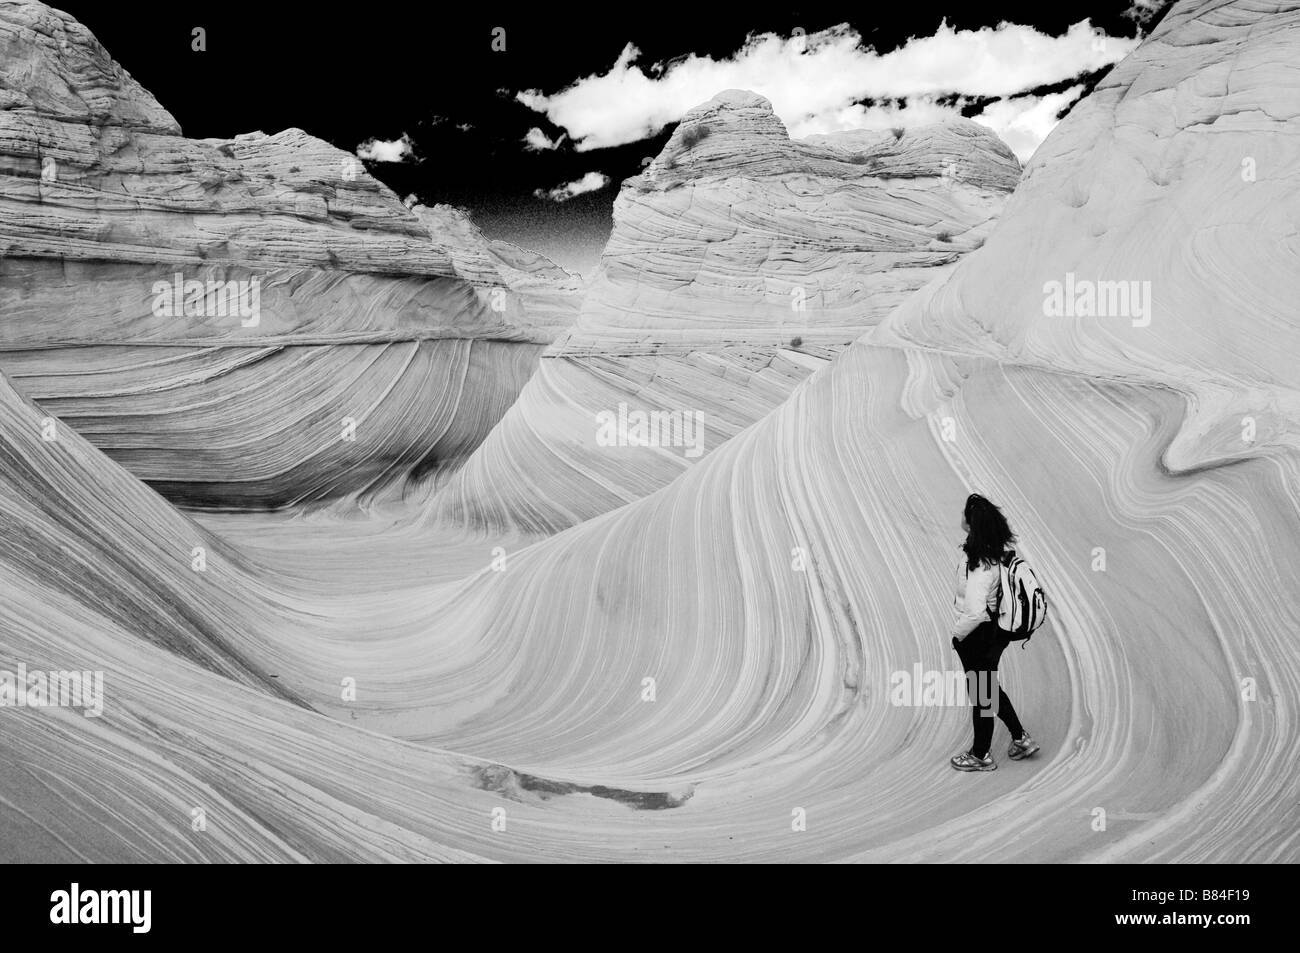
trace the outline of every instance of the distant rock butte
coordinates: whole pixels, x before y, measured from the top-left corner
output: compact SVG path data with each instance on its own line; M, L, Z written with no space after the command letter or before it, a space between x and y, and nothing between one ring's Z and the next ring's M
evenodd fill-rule
M418 214L366 173L358 159L299 130L241 135L230 141L185 139L174 119L73 18L38 3L0 5L0 363L22 389L138 474L182 502L222 506L272 506L357 492L452 465L481 441L529 374L538 350L575 317L581 284L538 256L497 250L462 214L444 209ZM180 307L160 312L157 288L175 284L181 293L166 297ZM237 313L215 288L240 292L248 310ZM205 285L190 305L176 276ZM288 419L269 421L266 407L292 405Z
M894 134L855 132L792 141L764 97L733 89L690 111L646 170L623 184L615 208L615 226L582 311L577 333L561 343L567 350L601 347L590 335L635 335L634 340L690 341L695 331L709 344L743 331L751 344L760 333L774 343L787 343L791 334L843 343L875 323L916 288L981 241L1021 172L1013 153L988 129L963 119Z

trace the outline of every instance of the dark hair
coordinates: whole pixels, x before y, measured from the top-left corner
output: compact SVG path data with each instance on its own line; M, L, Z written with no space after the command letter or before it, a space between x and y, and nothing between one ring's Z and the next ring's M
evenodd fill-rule
M969 528L967 538L961 547L967 556L967 569L972 572L983 561L999 562L1003 553L1016 538L1000 509L980 494L971 494L965 503L964 516Z

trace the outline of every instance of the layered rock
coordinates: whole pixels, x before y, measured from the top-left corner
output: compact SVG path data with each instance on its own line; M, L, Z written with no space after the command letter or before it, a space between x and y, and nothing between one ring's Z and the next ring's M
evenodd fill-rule
M1160 30L1120 63L1040 146L994 235L952 279L907 302L880 328L873 340L931 347L957 347L1007 360L1101 377L1158 382L1190 395L1189 414L1165 455L1168 467L1187 470L1299 446L1300 378L1294 357L1300 350L1300 239L1300 195L1293 178L1300 161L1300 85L1286 62L1295 55L1298 14L1295 4L1245 1L1181 5L1168 14Z
M584 288L583 281L540 254L505 241L487 239L465 211L449 205L439 204L431 207L416 205L413 210L437 245L446 253L458 275L471 284L489 309L498 312L512 334L523 332L535 340L551 342L576 320Z
M1300 5L1213 1L1180 4L1094 98L1062 122L1026 171L1027 184L981 248L903 306L765 417L659 492L547 539L466 585L444 612L463 649L434 683L455 722L431 737L518 764L544 764L617 785L639 780L695 785L680 822L686 857L703 858L724 833L739 839L763 825L751 806L784 831L792 804L804 806L812 845L775 832L747 842L747 857L900 860L1284 861L1298 856L1290 818L1300 731L1285 702L1300 693L1300 652L1292 635L1300 597L1287 582L1300 572L1300 470L1291 400L1300 377L1288 365L1300 251L1286 222L1299 169ZM975 490L1002 505L1049 593L1051 621L1026 648L1005 655L1002 679L1045 752L1038 765L1006 763L978 793L946 764L970 739L965 698L922 693L921 674L951 671L949 580L958 555L962 503ZM1149 279L1156 291L1150 317L1069 315L1044 314L1044 286L1063 265L1092 280Z
M551 345L519 400L469 463L439 494L435 514L451 523L546 532L569 526L657 489L781 402L797 384L915 291L982 242L1020 171L1014 156L988 129L962 120L902 132L850 133L792 142L764 97L733 89L689 112L645 172L625 182L615 205L615 226L574 328ZM656 420L672 433L660 446ZM645 414L647 436L636 430Z
M538 351L575 313L579 287L569 276L499 257L462 215L413 213L347 154L298 130L240 136L230 141L185 139L171 116L118 66L82 25L40 3L5 4L0 17L0 362L17 384L137 473L183 502L225 506L272 506L360 491L412 472L446 467L473 449L519 390ZM271 422L265 409L292 403L292 415ZM499 262L489 274L479 260Z

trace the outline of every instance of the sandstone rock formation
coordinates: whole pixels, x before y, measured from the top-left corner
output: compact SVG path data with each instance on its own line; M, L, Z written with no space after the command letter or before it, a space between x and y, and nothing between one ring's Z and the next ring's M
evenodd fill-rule
M1005 222L954 280L914 297L892 314L873 341L955 348L1024 364L1108 378L1159 383L1189 395L1188 418L1165 453L1164 464L1179 471L1260 456L1297 444L1300 271L1296 266L1300 193L1288 179L1300 159L1300 105L1293 71L1276 67L1295 51L1295 11L1291 4L1246 2L1186 4L1171 12L1163 29L1117 66L1039 149L1007 207Z
M473 286L488 309L500 313L506 338L521 334L532 340L550 343L575 321L584 289L582 280L537 253L505 241L487 239L464 211L448 205L439 204L431 207L416 204L412 209L431 237L451 261L458 276Z
M791 141L765 98L732 89L689 112L645 172L625 183L615 205L615 226L574 328L546 350L540 368L498 428L438 496L434 513L451 524L548 532L575 524L658 489L784 400L796 385L915 291L982 242L1020 171L1016 159L989 129L961 120L902 132L856 132ZM648 418L647 434L636 433L640 414ZM657 420L670 435L660 442Z
M221 506L273 506L355 492L443 467L473 450L530 375L538 349L573 319L580 290L576 280L540 263L498 257L470 222L446 209L418 216L367 174L357 159L299 130L243 135L231 141L185 139L173 118L73 19L37 3L0 8L0 351L0 365L21 388L142 477L181 502ZM270 420L267 407L290 409Z

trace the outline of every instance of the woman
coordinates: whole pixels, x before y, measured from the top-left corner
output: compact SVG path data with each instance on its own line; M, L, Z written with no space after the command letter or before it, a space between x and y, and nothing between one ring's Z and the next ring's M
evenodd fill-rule
M1024 730L1006 693L997 684L996 677L1000 656L1010 642L1009 634L999 628L996 617L1000 576L999 566L1015 537L999 508L977 493L967 498L961 527L967 534L958 568L955 604L958 614L952 633L952 642L967 675L968 693L972 702L973 743L969 750L952 758L951 765L959 771L993 771L998 766L989 754L996 714L1008 728L1012 740L1007 754L1012 760L1019 760L1035 753L1040 747Z

